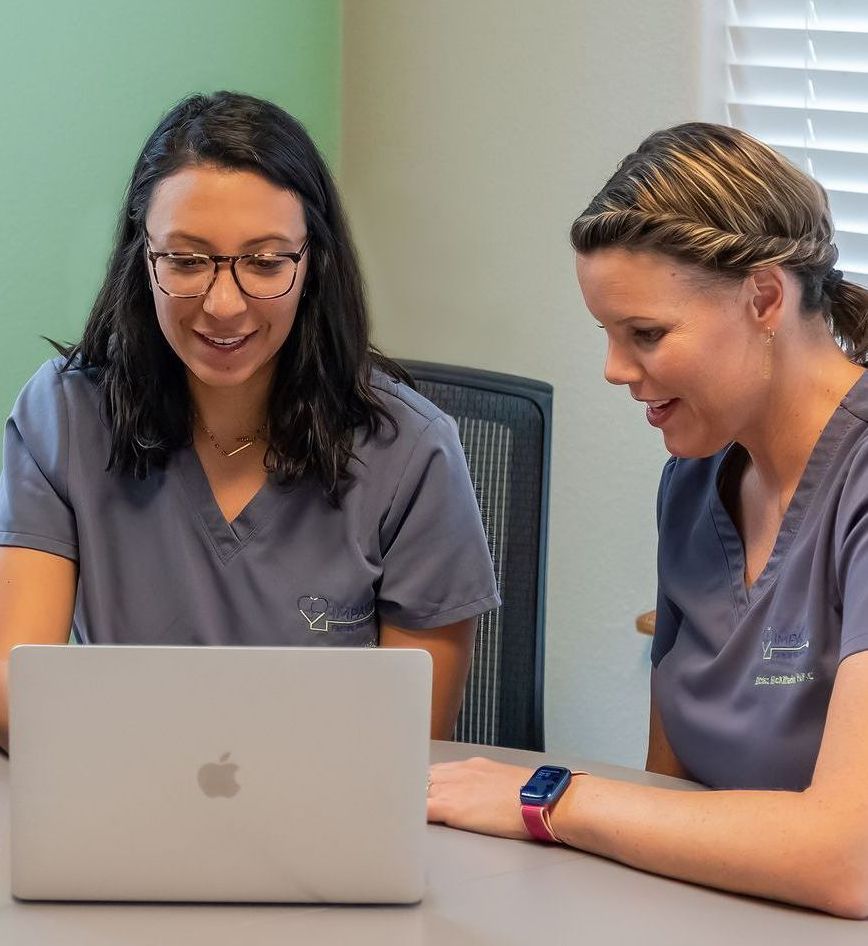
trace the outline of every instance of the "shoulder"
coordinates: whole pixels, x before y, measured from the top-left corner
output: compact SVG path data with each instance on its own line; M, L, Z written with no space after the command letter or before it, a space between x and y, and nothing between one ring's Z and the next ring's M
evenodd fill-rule
M396 422L402 419L411 426L422 428L426 427L435 419L447 419L447 415L430 401L406 384L398 381L378 369L372 373L371 386L387 411L395 417Z
M92 372L83 369L74 363L67 367L67 359L61 355L43 363L24 386L16 401L15 412L28 411L50 411L70 402L92 399L96 393L96 386Z
M362 482L386 484L393 494L397 483L415 481L429 474L434 464L452 476L467 475L467 466L455 421L443 411L410 387L380 372L375 372L371 379L371 388L387 416L373 436L360 431L354 446L357 476Z
M59 357L43 363L25 384L17 398L15 410L51 401L62 395L61 369L65 359Z
M53 441L62 447L75 430L76 438L87 429L101 427L100 394L91 372L74 365L67 367L67 359L61 356L43 363L21 390L12 410L11 421L33 450L38 450L38 444L43 443L47 450Z
M372 372L371 386L382 405L394 422L397 428L396 440L411 445L424 435L426 439L451 441L457 437L454 420L430 401L409 386L379 371Z
M833 420L841 416L843 420L830 462L833 472L832 481L837 480L841 488L840 504L846 513L856 513L863 514L868 506L868 372L864 373L844 398Z
M840 489L835 497L838 527L846 532L868 518L868 423L863 422L837 464L838 468L837 478L840 484Z
M59 495L68 497L68 475L71 453L89 432L97 429L99 414L99 400L96 388L84 371L72 367L66 370L66 358L59 357L43 363L23 387L14 405L6 428L4 464L23 480L30 477L30 482L48 480Z

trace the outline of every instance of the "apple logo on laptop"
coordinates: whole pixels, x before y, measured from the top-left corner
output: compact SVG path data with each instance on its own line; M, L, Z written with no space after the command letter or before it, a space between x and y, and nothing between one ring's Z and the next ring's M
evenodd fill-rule
M237 794L241 787L235 779L235 775L240 766L228 761L231 753L227 752L222 755L217 763L212 762L202 765L198 771L198 784L207 797L223 797L230 798Z

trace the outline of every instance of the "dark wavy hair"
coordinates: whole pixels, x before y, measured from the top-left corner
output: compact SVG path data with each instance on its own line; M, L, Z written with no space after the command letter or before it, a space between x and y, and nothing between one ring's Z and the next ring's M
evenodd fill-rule
M134 168L120 215L107 273L78 344L63 349L69 368L87 369L101 390L111 430L111 451L107 468L140 478L165 465L172 451L192 443L193 410L183 364L168 344L158 324L147 270L144 222L156 184L184 167L202 165L253 171L297 196L303 205L309 236L309 260L305 288L290 335L279 353L268 406L266 467L284 484L313 475L333 504L339 505L342 488L352 479L348 469L357 429L371 437L386 423L396 432L396 423L371 387L372 367L413 385L407 373L372 347L362 279L344 213L328 168L302 125L276 105L244 94L224 91L187 97L168 112L146 142Z

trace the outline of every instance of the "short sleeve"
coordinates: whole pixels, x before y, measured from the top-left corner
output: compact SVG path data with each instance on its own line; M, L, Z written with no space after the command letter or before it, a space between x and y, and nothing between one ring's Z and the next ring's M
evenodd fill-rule
M651 653L652 665L656 667L673 646L681 620L681 614L665 593L663 578L666 566L666 543L659 538L666 532L663 526L666 508L669 483L675 468L676 459L672 456L667 462L662 471L657 500L658 548L658 586L654 634L652 642Z
M500 606L491 559L476 498L454 422L442 415L432 420L418 438L398 484L397 490L381 528L380 538L383 561L383 573L378 592L378 608L382 621L413 630L438 627L478 615Z
M51 553L75 560L79 557L75 517L69 501L67 478L69 435L67 412L61 376L55 363L49 362L42 366L21 392L5 427L3 465L0 475L0 545L22 547Z

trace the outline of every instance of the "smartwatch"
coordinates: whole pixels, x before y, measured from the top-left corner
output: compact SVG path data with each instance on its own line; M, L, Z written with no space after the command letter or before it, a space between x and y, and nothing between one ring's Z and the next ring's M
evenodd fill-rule
M555 835L550 822L550 810L561 796L570 783L573 774L570 769L560 766L547 765L537 769L527 783L520 788L519 795L522 815L525 826L533 838L538 841L560 843L560 839Z

